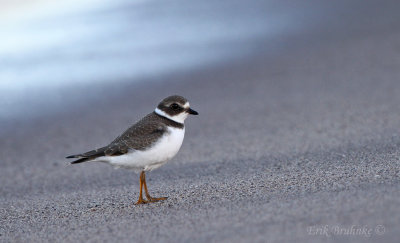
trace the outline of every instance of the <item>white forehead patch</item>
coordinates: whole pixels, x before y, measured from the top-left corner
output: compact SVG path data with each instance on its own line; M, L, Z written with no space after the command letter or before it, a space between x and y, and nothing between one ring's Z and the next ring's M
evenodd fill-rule
M190 106L189 102L186 102L183 107L184 108L189 108Z

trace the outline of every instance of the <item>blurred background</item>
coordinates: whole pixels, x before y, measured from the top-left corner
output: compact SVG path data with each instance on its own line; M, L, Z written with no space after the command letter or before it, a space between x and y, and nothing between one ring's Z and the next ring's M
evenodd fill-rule
M310 234L309 227L365 225L372 229L383 224L384 234L373 234L370 238L338 236L332 240L363 242L398 242L400 222L400 111L400 2L393 0L296 0L290 1L268 0L195 1L175 0L78 0L64 1L34 0L0 0L0 241L127 241L186 241L270 242L319 242L327 238ZM106 145L137 120L154 109L158 102L172 94L184 95L201 115L187 120L185 141L178 155L166 165L148 175L150 190L157 196L169 196L167 202L137 207L133 206L138 191L137 174L93 163L71 166L64 156Z
M279 35L288 30L295 16L279 9L279 4L259 1L249 4L244 1L221 2L207 1L192 2L182 1L123 1L90 0L86 1L2 1L1 17L0 68L1 111L1 118L14 119L25 115L34 116L41 112L51 112L70 103L64 101L64 89L73 92L78 89L92 89L111 82L115 85L120 85L124 82L138 82L149 77L160 77L167 73L204 68L256 54L262 41L267 38Z
M187 2L182 0L165 1L119 0L115 1L97 0L75 1L1 1L0 24L1 35L0 48L0 120L19 119L23 117L39 116L85 102L101 86L113 84L120 86L130 82L139 82L151 78L162 82L162 76L168 73L180 73L235 62L244 62L258 55L280 55L287 47L296 44L288 40L294 36L303 36L295 42L300 45L307 41L318 43L309 33L315 33L318 28L323 31L319 38L335 38L334 32L346 28L353 31L365 30L376 24L393 24L390 19L381 20L369 14L387 3L366 2L361 5L355 1L340 1L333 3L326 1L295 1L284 3L277 1L214 1ZM78 97L70 98L82 89L86 89L82 99ZM357 11L358 17L353 17L353 11ZM386 14L378 11L371 14ZM388 8L384 11L397 11Z

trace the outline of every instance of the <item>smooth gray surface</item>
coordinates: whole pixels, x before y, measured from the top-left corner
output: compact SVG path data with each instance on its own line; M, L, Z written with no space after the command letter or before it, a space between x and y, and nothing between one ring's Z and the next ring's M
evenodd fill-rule
M374 5L344 11L338 21L327 20L323 27L288 36L277 43L266 42L258 56L211 69L160 77L160 82L146 82L118 87L113 86L91 89L92 94L81 105L27 123L23 121L3 124L10 130L3 130L0 145L1 162L0 179L0 241L101 241L232 242L281 242L285 241L318 242L325 240L349 242L398 242L400 222L400 110L400 41L399 16L392 13L396 6L383 1L379 8ZM129 171L117 170L102 164L89 163L71 166L62 158L67 155L105 145L132 123L153 109L160 99L173 93L185 95L200 115L187 120L186 137L181 151L170 163L147 175L149 187L154 196L169 196L168 201L138 206L133 205L138 195L138 176ZM352 226L371 228L371 236L335 234L335 227L348 229ZM329 237L310 235L310 226L326 226L331 228ZM385 229L384 235L378 235L375 230L381 224ZM277 46L272 55L268 50L269 45Z

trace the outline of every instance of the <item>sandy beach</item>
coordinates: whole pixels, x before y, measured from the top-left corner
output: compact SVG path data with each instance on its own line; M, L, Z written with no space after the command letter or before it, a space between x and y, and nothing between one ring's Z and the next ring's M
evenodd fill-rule
M397 242L400 235L400 95L400 18L397 1L368 2L356 8L361 1L343 1L327 15L304 20L317 23L311 28L274 39L260 39L256 52L243 58L207 67L147 78L137 82L107 83L92 88L83 86L73 90L59 91L59 110L25 119L3 120L0 144L1 163L0 178L0 242L155 242L322 242ZM189 98L192 107L201 114L187 120L185 140L177 156L161 168L147 174L150 191L156 196L169 196L168 200L158 203L135 206L139 191L138 174L124 170L115 170L105 164L89 163L70 165L64 156L106 145L142 116L153 110L159 100L171 94L179 94Z

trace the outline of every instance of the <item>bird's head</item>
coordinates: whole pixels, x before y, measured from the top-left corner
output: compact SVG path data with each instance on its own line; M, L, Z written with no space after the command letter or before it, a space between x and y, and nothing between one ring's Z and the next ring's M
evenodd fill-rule
M176 122L183 124L188 115L198 115L198 112L190 108L190 105L186 98L177 95L173 95L166 98L160 102L154 112L161 116L165 117Z

